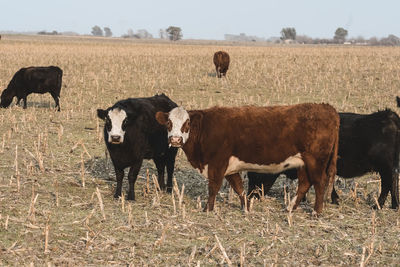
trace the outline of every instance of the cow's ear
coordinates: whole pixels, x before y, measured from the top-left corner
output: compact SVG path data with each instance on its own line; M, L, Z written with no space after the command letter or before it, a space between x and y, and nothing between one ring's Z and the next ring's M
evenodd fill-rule
M97 114L98 118L103 119L101 120L105 120L105 119L107 115L107 110L99 109L97 109Z
M166 125L168 121L168 113L161 112L157 112L155 116L158 123L162 125Z
M398 96L396 96L397 104L398 107L400 107L400 97Z

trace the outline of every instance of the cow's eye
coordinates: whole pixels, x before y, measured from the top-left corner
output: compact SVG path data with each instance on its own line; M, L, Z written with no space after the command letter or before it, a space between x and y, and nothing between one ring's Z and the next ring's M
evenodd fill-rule
M168 120L166 125L168 130L172 129L172 122L169 120Z
M122 128L125 129L128 123L128 119L124 119L122 123Z

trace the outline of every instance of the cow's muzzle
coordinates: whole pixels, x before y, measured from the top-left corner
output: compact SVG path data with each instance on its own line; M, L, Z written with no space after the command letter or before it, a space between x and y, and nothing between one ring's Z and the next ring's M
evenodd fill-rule
M112 135L111 138L111 143L114 144L120 144L121 142L121 136L117 135Z
M183 138L181 137L172 136L170 137L169 138L169 144L173 147L178 147L178 148L183 146Z

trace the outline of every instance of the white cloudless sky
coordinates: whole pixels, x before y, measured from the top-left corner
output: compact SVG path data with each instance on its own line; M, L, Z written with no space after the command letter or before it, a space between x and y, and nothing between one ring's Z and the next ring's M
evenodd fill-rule
M184 39L224 39L224 34L237 34L242 33L264 37L280 36L280 32L283 27L295 27L298 35L307 35L314 38L332 38L336 29L341 26L349 30L349 37L385 37L390 34L400 36L400 0L394 0L283 0L202 0L198 1L188 0L145 0L139 1L129 0L0 0L0 31L72 31L82 34L90 34L92 26L110 27L115 36L120 36L130 30L147 29L154 37L158 37L158 30L172 25L181 27Z

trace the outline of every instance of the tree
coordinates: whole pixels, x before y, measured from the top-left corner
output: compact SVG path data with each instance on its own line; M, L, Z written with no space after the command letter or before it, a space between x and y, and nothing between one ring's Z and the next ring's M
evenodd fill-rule
M97 26L92 27L92 32L91 30L92 35L97 36L103 36L103 31L100 27L96 25Z
M337 43L344 43L348 34L348 31L341 27L340 27L335 31L334 40Z
M288 28L282 28L281 33L281 40L289 40L287 39L295 40L296 38L296 32L295 28L291 27L286 27Z
M170 40L172 41L176 41L181 39L182 37L182 31L180 27L173 26L169 26L166 30L167 33Z
M393 46L400 45L400 38L392 34L391 33L388 37L384 38L381 39L380 44L383 45Z
M112 32L110 28L108 27L104 27L104 31L105 37L111 37L112 36Z
M143 29L139 29L141 30L138 30L136 34L137 38L142 39L151 39L153 38L152 34L150 34L147 30Z

